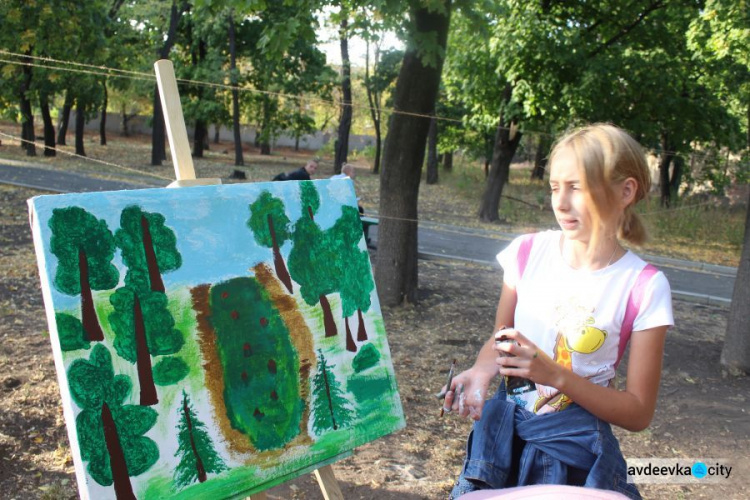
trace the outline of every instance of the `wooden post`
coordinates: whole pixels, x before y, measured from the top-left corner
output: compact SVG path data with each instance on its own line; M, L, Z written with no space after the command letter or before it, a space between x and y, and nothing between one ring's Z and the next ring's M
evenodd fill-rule
M171 153L177 180L167 187L184 187L188 186L221 184L221 179L215 178L197 179L192 160L189 143L178 91L172 62L168 60L159 60L154 64L159 91ZM327 465L314 471L325 500L343 500L343 496L336 480L331 466ZM266 500L267 496L265 491L250 495L250 500Z

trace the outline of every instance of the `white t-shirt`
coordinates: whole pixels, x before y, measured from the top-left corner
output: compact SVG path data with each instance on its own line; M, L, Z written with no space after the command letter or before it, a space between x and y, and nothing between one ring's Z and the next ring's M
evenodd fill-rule
M517 238L496 257L504 271L504 282L515 289L518 297L513 326L557 362L599 385L607 386L614 377L618 355L619 339L628 299L638 276L647 263L630 251L617 261L602 269L594 271L573 269L564 260L560 249L561 231L547 231L535 234L523 276L519 279L518 255L522 237ZM670 285L662 272L656 272L646 284L639 311L634 321L632 331L639 331L661 326L674 326ZM517 379L510 379L508 383L508 399L528 410L539 414L562 410L572 401L553 388Z

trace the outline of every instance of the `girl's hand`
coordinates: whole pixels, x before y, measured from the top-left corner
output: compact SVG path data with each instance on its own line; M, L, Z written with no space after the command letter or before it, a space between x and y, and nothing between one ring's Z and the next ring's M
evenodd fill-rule
M444 409L446 412L455 411L462 417L470 416L474 420L479 420L481 417L482 410L487 394L489 385L491 381L497 374L497 370L493 368L491 370L479 368L475 366L470 369L463 372L453 378L450 388L442 388L447 390L445 394Z
M505 339L514 340L517 344L512 342L496 343L494 347L499 356L495 360L499 368L499 374L505 376L513 376L527 379L537 384L558 388L560 381L562 367L519 332L512 329L505 329L501 333Z

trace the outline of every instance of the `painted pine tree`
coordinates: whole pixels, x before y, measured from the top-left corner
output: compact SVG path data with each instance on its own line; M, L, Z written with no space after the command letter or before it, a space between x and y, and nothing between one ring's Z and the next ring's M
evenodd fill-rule
M81 295L81 319L63 313L56 316L63 351L87 348L89 341L100 341L104 339L103 332L95 311L92 290L107 290L115 287L119 279L119 272L111 262L115 252L115 244L113 236L105 221L97 218L83 208L75 207L54 209L48 224L51 230L50 250L58 259L54 283L55 288L66 295Z
M300 362L288 329L265 288L254 278L236 278L213 286L210 293L211 323L215 332L217 349L224 376L224 400L228 416L233 427L248 436L253 446L259 450L277 449L281 447L299 434L304 405L300 395L300 384L299 380Z
M101 344L96 344L93 348L89 359L78 359L71 364L67 373L72 399L81 410L75 420L82 460L86 461L88 474L99 484L105 486L113 485L117 500L135 499L130 478L146 472L155 464L160 454L156 442L143 435L153 427L157 419L157 412L147 407L124 404L131 392L132 384L130 378L124 375L115 375L109 350Z
M180 460L174 472L175 485L180 488L196 481L206 482L208 473L218 473L227 469L223 461L216 451L204 423L198 419L187 394L183 389L183 398L179 409L178 436L178 449L175 454Z
M280 199L275 197L265 190L249 207L251 215L247 223L248 227L252 230L257 243L265 247L272 248L274 259L274 266L278 279L282 282L289 292L293 292L291 278L279 249L290 237L290 221L286 214L283 203Z
M349 426L352 422L355 415L334 373L335 365L329 364L319 348L318 353L318 370L313 380L313 430L315 434L320 435L329 430L335 430Z

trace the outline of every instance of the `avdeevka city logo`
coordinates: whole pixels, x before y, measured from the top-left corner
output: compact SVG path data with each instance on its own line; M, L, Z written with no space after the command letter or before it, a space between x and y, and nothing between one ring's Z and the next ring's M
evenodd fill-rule
M704 463L699 461L694 464L691 469L691 474L692 472L693 477L700 479L704 478L708 473L708 468Z
M724 459L671 459L649 458L629 458L627 462L628 483L689 483L698 481L705 483L723 482L731 478L733 467Z

